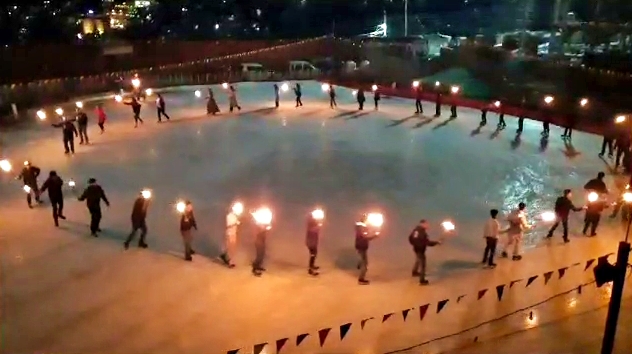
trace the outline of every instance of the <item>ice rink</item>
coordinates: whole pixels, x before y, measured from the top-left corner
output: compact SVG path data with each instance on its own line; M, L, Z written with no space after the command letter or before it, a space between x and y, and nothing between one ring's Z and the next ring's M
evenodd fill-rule
M488 113L488 125L477 132L480 112L459 108L459 118L449 121L447 105L441 118L431 119L435 104L425 102L426 116L413 116L414 101L383 97L379 111L373 111L372 94L368 92L366 110L358 113L351 90L338 88L338 109L331 109L319 83L304 82L303 107L295 108L291 91L282 94L281 108L274 109L272 83L237 83L241 112L227 114L228 99L222 87L212 87L222 112L219 116L205 116L205 100L194 96L197 87L174 88L163 93L171 120L158 125L153 98L144 103L141 116L146 122L134 130L131 108L107 99L104 106L109 118L105 134L99 135L93 104L85 101L90 119L90 146L77 145L75 156L64 156L60 131L49 127L50 120L28 131L4 131L5 156L18 168L25 158L42 168L41 184L52 168L64 178L76 180L80 191L90 176L98 180L113 205L104 209L103 234L98 240L89 236L87 211L70 190L66 193L66 220L55 229L48 203L28 210L20 183L3 174L0 186L0 243L2 270L3 353L61 352L66 353L217 353L356 320L460 294L473 293L485 286L612 252L621 234L618 223L604 219L597 238L581 237L582 212L571 216L571 244L563 245L560 233L553 240L543 241L547 225L540 223L527 235L524 261L499 260L496 270L481 270L482 226L491 207L507 212L524 200L532 221L543 211L552 209L555 199L565 187L575 189L575 204L584 204L583 185L600 171L609 169L597 156L602 138L575 131L571 147L560 139L561 129L552 126L549 144L540 143L541 123L527 120L520 142L515 141L516 118L506 117L508 128L495 133L496 113ZM236 269L227 269L216 261L221 246L226 210L235 199L244 202L248 211L264 205L275 211L265 276L258 278L251 276L249 264L253 254L252 223L246 217L239 234L239 251ZM440 221L451 219L458 229L442 246L429 250L429 287L421 287L410 277L413 255L406 237L421 217L431 221L433 238L441 238ZM386 216L382 236L370 244L368 286L358 286L352 224L363 212L380 211ZM132 203L141 188L151 188L155 194L148 215L148 250L123 250L122 243L129 231ZM326 211L319 256L320 278L307 276L308 253L304 245L305 217L317 205ZM373 354L395 349L425 339L406 334L400 339L379 332L369 339L354 338L350 348L317 349L317 345L298 352L349 353L354 347ZM191 199L199 226L194 242L197 254L192 263L184 262L175 201ZM624 177L608 176L609 187L617 191ZM449 321L453 333L463 323Z

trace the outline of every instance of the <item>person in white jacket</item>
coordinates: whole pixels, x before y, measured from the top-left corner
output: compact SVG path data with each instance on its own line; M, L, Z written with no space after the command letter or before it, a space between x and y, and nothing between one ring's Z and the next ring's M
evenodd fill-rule
M510 246L513 246L512 253L512 260L517 261L522 259L521 252L522 254L522 243L524 231L532 227L527 223L525 208L526 210L526 203L521 202L516 210L512 211L507 218L510 227L507 230L507 239L502 253L502 257L508 257L508 250Z
M223 251L220 258L228 268L234 268L235 266L230 257L234 255L236 243L238 227L240 224L239 218L243 211L243 206L240 202L235 202L232 206L229 212L226 217L226 228L224 240Z
M229 95L229 111L233 113L234 108L237 108L240 112L241 108L238 103L236 91L236 90L232 84L229 88L228 97Z

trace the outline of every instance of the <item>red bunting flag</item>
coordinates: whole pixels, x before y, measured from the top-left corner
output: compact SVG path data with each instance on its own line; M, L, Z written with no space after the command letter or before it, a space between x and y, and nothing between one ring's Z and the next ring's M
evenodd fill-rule
M382 323L386 322L387 320L391 318L394 313L388 313L390 314L386 314L383 316Z
M276 341L276 353L278 354L283 348L289 339L290 338L284 338Z
M426 314L430 304L426 304L419 307L419 311L420 321L424 321L423 320Z
M297 335L296 346L298 346L307 338L309 334L308 333L304 333L304 334Z
M457 302L458 303L467 295L460 295L459 297L458 295Z
M585 272L588 268L592 267L591 266L595 261L595 259L591 259L587 261L585 266L584 270Z
M503 296L504 292L505 285L500 285L496 287L496 289L498 301L501 301Z
M538 275L534 275L536 276L532 276L529 278L528 279L526 286L527 287L529 287L538 277Z
M340 340L343 340L349 331L351 327L352 323L347 323L340 326Z
M487 293L488 289L478 290L477 300L479 300Z
M253 354L261 354L261 353L265 347L266 347L268 343L261 343L256 345L255 345L253 349Z
M406 321L408 314L409 313L411 309L406 309L402 311L402 314L404 322Z
M445 299L438 302L437 309L437 314L441 312L446 305L448 303L449 299Z
M543 274L544 276L544 281L545 285L547 285L551 278L553 274L553 271L549 271L551 272L547 272Z
M374 319L374 317L369 317L371 318L368 318L361 320L361 329L365 329L364 328L366 324L369 320Z
M571 266L571 267L575 267L580 265L582 263L579 262L575 262L577 263L573 263Z
M318 331L320 345L321 347L323 346L325 342L327 337L331 330L331 328L326 328Z
M561 279L564 276L566 271L568 268L569 267L565 267L558 269L558 274L559 278L557 279Z
M523 280L524 279L517 279L519 280L515 280L511 281L509 287L512 288L513 286L514 285L519 282Z
M582 285L579 285L577 289L578 294L581 294L582 292Z

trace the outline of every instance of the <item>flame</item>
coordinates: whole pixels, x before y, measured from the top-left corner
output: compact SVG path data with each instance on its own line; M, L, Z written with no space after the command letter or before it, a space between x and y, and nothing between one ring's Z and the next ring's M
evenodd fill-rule
M544 211L546 212L542 212L541 217L542 221L547 222L551 222L555 221L557 217L555 213L552 211Z
M9 160L4 159L2 160L0 160L0 169L1 169L5 172L10 172L12 169L12 165Z
M194 95L198 98L202 97L201 96L201 92L200 90L196 90L194 93Z
M593 202L597 202L595 201L599 200L599 194L595 192L590 192L587 197L588 201L592 203Z
M419 87L420 83L419 81L413 81L412 86L415 88Z
M150 190L146 189L145 189L141 191L141 194L144 199L150 199L152 196L152 192Z
M455 230L455 226L453 222L448 220L441 222L441 225L445 231L453 231Z
M82 109L84 107L83 102L79 101L75 102L76 107L80 109Z
M64 112L62 108L61 107L57 107L55 110L55 112L56 114L61 116L61 114L62 116Z
M36 114L39 119L41 120L45 120L46 118L46 114L44 110L38 110Z
M323 210L319 208L317 208L311 212L311 215L313 219L320 221L324 219L325 215Z
M231 210L232 212L238 216L242 214L244 210L244 207L242 203L240 202L236 202L232 205Z
M368 225L378 228L382 227L382 226L384 222L384 218L382 214L380 213L369 213L367 216L366 220Z
M281 86L281 90L285 92L287 92L289 89L289 84L287 83L283 83Z
M229 84L225 82L223 84L222 82L222 86L224 89L228 89L229 88Z
M177 202L176 207L177 212L182 213L184 213L186 209L186 203L182 201L178 201L180 202Z
M321 86L322 91L326 91L325 92L330 90L331 86L329 84L325 83L321 85Z
M273 217L272 212L269 208L265 207L262 207L254 212L252 215L255 220L255 222L259 225L267 226L271 224L272 218Z

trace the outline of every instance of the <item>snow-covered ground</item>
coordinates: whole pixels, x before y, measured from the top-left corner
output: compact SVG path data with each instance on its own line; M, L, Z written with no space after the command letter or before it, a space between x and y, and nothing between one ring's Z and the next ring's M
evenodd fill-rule
M519 143L514 142L515 118L507 117L508 129L494 134L496 115L488 114L489 125L475 135L480 113L462 108L457 120L448 120L449 108L445 107L441 118L413 116L414 102L397 98L383 98L379 112L373 111L370 93L368 109L358 114L351 91L338 88L338 109L332 110L318 83L304 82L304 107L294 109L293 94L284 92L280 109L273 109L272 83L237 83L242 112L227 115L227 99L221 87L213 87L223 114L207 118L204 99L195 98L193 86L164 93L171 121L158 125L152 100L143 106L144 125L134 130L131 109L109 100L104 105L109 117L104 135L99 135L95 115L91 111L90 146L77 145L77 155L64 156L60 131L43 126L26 132L6 132L4 157L12 159L17 167L25 158L42 168L44 177L53 168L64 178L77 180L79 190L91 176L103 186L112 205L104 210L103 235L97 239L89 237L87 209L66 192L66 221L55 229L48 204L28 210L20 184L6 175L0 177L0 247L2 258L2 352L163 353L220 352L308 332L313 334L299 352L384 352L454 332L479 318L467 315L467 307L448 317L433 319L433 329L374 329L371 335L352 337L342 344L318 349L316 330L461 295L578 262L616 250L622 226L604 219L598 238L582 238L579 213L571 217L572 243L563 246L560 234L550 241L542 241L547 225L540 224L526 237L527 251L523 262L500 261L497 270L481 270L482 224L492 207L507 212L524 200L532 219L551 206L564 188L574 188L576 205L584 203L583 184L607 166L597 156L601 138L575 131L572 148L560 140L561 131L554 126L547 147L540 144L540 123L528 121ZM215 260L221 246L225 214L231 201L242 200L249 210L266 204L275 212L266 273L262 278L251 277L249 263L253 252L251 223L246 219L240 231L237 268L228 270ZM429 287L421 287L409 276L414 258L406 236L421 217L431 221L433 238L441 237L440 222L450 218L457 226L456 235L447 237L444 245L429 251ZM371 243L368 287L357 286L353 242L353 222L367 210L385 213L383 236ZM152 188L154 195L148 218L148 250L123 250L122 243L130 228L131 205L141 188ZM306 274L308 255L304 245L305 215L316 205L327 211L319 258L323 273L316 280ZM179 198L192 200L200 229L195 235L194 247L198 253L191 264L183 261L175 203ZM548 297L553 289L538 285L519 301L527 305ZM487 308L490 319L514 308L516 303ZM566 277L568 287L584 280L585 273ZM608 177L613 190L622 180ZM428 102L424 108L430 113L434 107Z

